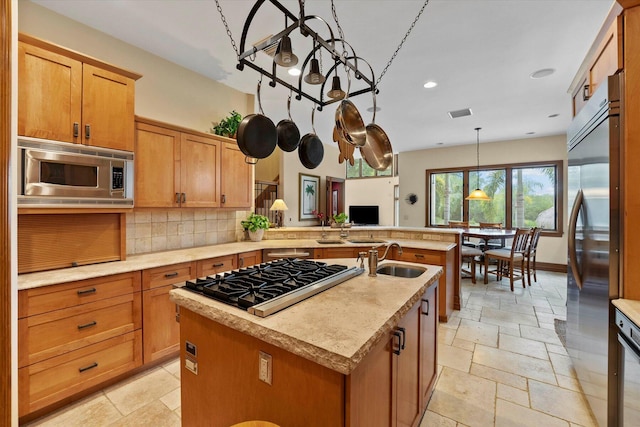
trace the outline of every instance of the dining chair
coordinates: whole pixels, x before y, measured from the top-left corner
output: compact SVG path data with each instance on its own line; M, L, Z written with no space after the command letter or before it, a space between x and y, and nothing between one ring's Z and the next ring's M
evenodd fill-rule
M448 227L451 228L469 228L469 222L467 221L449 221L448 223ZM474 243L469 241L468 237L463 237L462 241L462 245L465 246L474 247L478 246Z
M537 284L536 265L536 257L537 247L541 232L542 228L538 227L534 227L531 231L531 236L525 255L526 268L528 281L528 285L531 286L531 273L533 269L533 274L534 280Z
M461 252L462 264L467 263L470 265L470 270L466 270L461 265L461 272L469 276L462 276L465 278L470 277L474 285L476 282L476 264L482 259L483 253L480 249L462 245L461 248Z
M503 224L500 222L479 222L479 228L484 229L503 229ZM494 239L487 242L487 248L481 248L485 250L492 249L498 249L503 247L503 243L501 239ZM481 242L481 244L483 243L485 242Z
M507 276L510 280L510 290L514 291L514 281L518 280L522 280L523 288L526 287L525 264L525 255L529 239L531 235L530 229L524 228L518 228L515 235L510 249L492 249L484 252L484 283L488 284L488 274L495 274L498 281ZM497 261L497 267L493 270L489 270L489 264L492 259Z

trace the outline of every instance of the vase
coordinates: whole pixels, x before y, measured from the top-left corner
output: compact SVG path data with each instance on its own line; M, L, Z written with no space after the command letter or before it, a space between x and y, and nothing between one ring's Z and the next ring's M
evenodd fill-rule
M257 242L262 240L264 233L264 229L259 229L255 231L248 231L249 237L251 241L253 241Z

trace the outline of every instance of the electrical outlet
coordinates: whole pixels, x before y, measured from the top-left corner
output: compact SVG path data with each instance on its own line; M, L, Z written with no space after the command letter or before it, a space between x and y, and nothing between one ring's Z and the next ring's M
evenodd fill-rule
M261 351L259 353L259 379L264 382L270 385L272 384L272 356Z

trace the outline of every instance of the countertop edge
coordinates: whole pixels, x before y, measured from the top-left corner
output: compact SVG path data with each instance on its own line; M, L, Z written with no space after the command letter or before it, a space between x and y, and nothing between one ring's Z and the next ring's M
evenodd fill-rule
M427 289L435 283L441 277L443 270L440 266L431 266L436 269L421 287L417 289L409 299L375 332L360 347L350 358L331 351L256 322L236 314L233 307L229 307L185 289L175 289L170 292L170 300L180 306L204 317L275 346L345 375L349 375L353 371L385 334L389 332L422 296Z
M621 298L619 299L612 300L612 304L617 308L635 324L640 327L640 301Z

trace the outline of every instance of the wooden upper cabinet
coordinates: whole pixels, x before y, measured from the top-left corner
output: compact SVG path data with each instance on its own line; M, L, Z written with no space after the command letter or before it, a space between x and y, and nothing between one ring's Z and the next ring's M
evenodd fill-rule
M182 207L220 207L220 167L221 147L222 143L212 138L182 133L180 151L180 202Z
M222 174L221 191L222 196L221 201L221 207L250 208L252 204L253 174L253 166L245 162L245 156L236 144L238 143L224 142L222 149L222 170L225 172Z
M624 61L622 37L623 37L623 17L619 15L622 9L619 5L615 5L611 10L580 68L570 88L574 116L579 112L589 98L607 77L614 74L623 69Z
M82 99L81 95L82 83L82 63L71 58L19 41L18 50L18 135L68 142L79 142L79 137L74 135L74 125L78 133L81 123L81 117Z
M18 48L18 135L130 151L134 149L134 108L135 82L140 75L25 34L20 34Z
M227 138L199 132L146 118L137 117L135 127L136 131L135 158L136 181L135 186L135 207L202 207L207 208L218 207L249 208L252 203L252 183L253 167L244 161L244 154Z
M135 84L133 79L91 65L83 64L83 126L81 130L81 135L85 144L128 151L134 151L134 106Z
M171 207L180 206L177 195L179 186L179 164L180 132L144 123L136 123L135 166L135 206L140 207Z

